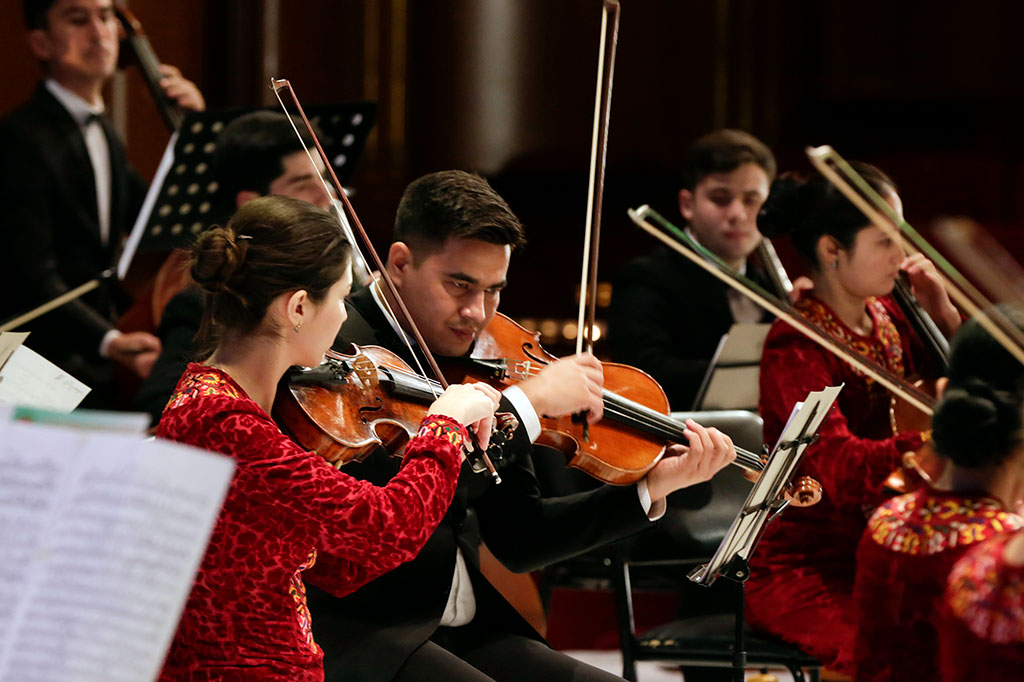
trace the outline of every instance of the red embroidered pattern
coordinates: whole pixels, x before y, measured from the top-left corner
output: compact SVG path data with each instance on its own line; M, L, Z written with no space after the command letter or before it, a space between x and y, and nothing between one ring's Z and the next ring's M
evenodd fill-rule
M314 641L311 626L311 614L308 606L304 582L302 578L302 572L315 564L317 553L315 547L310 553L308 560L298 567L292 576L289 588L289 593L294 600L300 629L310 651L318 653L319 649Z
M949 603L953 614L958 618L979 638L997 644L1024 643L1024 569L1003 565L1002 554L1009 536L994 540L976 548L957 563L950 575L948 586Z
M341 597L417 555L447 511L455 489L460 468L459 452L447 441L433 436L412 438L406 446L402 470L383 488L351 477L285 437L267 413L226 374L214 368L191 364L179 383L175 395L158 424L157 436L232 456L238 466L161 672L161 682L214 679L225 682L323 682L322 653L312 639L304 586L307 581Z
M453 444L458 450L463 444L468 438L468 433L465 427L449 417L442 415L429 415L422 420L417 436L432 436L444 439Z
M902 347L899 332L879 299L874 297L869 297L866 302L866 309L873 322L873 337L862 336L852 331L821 301L813 296L804 295L794 306L804 317L820 326L833 337L864 356L885 367L898 376L905 376ZM865 377L870 384L874 380ZM853 368L858 375L862 373Z
M991 499L936 497L924 489L916 492L894 498L877 508L868 523L868 529L874 542L894 552L915 555L929 555L939 553L951 548L979 543L1000 533L1024 527L1024 518L1006 511L1000 503Z
M166 405L165 410L176 408L199 396L223 396L236 399L242 397L238 390L226 379L223 373L212 371L203 371L192 374L187 374L179 384Z

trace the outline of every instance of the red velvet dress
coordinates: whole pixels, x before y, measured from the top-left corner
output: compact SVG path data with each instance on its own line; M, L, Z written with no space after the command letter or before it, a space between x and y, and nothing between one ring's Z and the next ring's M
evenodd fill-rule
M820 427L819 440L805 451L798 473L816 478L824 488L822 500L810 508L789 508L769 524L751 560L752 574L747 583L747 616L752 626L796 645L832 669L848 674L852 668L854 625L852 606L856 548L871 511L885 499L881 487L888 474L900 465L902 453L919 447L922 441L919 433L891 434L888 391L780 320L774 323L766 339L760 369L760 407L766 443L775 444L796 402L804 400L808 392L846 383L833 409ZM888 297L868 300L868 310L874 322L872 336L864 337L847 328L817 297L803 296L795 308L837 338L904 377L911 369L911 343L917 343L902 314Z
M341 597L416 555L444 515L456 488L464 427L445 417L426 418L418 436L407 445L403 470L384 488L344 475L314 453L307 452L283 435L271 418L224 372L192 363L183 375L158 425L157 436L232 456L238 466L161 674L161 681L323 681L322 652L312 639L303 577Z
M1024 518L1005 510L1002 503L982 493L945 492L924 488L890 500L877 509L869 520L857 551L857 573L854 595L857 629L854 657L854 678L859 682L899 682L912 679L935 680L938 676L938 625L947 579L955 562L972 547L995 536L1024 527Z
M1007 535L982 544L968 552L954 567L950 575L946 595L946 606L939 627L941 672L942 682L1018 682L1024 678L1024 565L1009 565L1004 558L1004 547L1012 535Z

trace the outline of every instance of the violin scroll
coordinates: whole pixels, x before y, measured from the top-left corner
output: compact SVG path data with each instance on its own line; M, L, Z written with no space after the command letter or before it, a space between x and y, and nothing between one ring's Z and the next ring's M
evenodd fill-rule
M814 479L806 476L803 476L791 482L786 488L784 494L785 498L792 506L799 507L806 507L815 505L821 500L822 494L822 487L820 483Z

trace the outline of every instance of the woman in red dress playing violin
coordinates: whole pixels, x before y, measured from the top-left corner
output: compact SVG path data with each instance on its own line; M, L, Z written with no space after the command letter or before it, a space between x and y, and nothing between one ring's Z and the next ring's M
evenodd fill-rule
M846 383L836 405L819 430L819 440L805 453L800 473L820 481L825 491L821 502L813 507L790 509L768 527L751 562L752 574L747 586L747 613L751 625L797 645L838 673L851 673L854 630L852 603L856 547L871 511L884 500L882 485L889 473L901 465L902 453L919 448L925 440L920 432L893 434L889 414L890 396L885 389L779 320L774 323L765 342L760 372L760 406L766 442L772 442L780 435L794 403L805 398L809 391ZM798 311L840 341L901 377L912 375L924 361L924 349L889 295L900 270L905 270L922 305L948 336L958 328L961 319L946 295L930 262L920 257L906 258L900 246L867 219L820 174L805 183L790 178L776 180L758 221L759 229L769 237L791 232L794 244L811 266L813 289L804 293L794 305ZM893 182L878 169L862 164L853 165L900 215L903 210Z
M938 624L946 581L956 560L974 545L1024 526L1024 518L1013 512L1024 491L1024 440L1022 436L1022 412L1024 408L1024 366L997 342L976 320L970 320L954 336L947 380L939 378L938 389L941 398L932 420L934 444L937 454L951 463L950 490L937 490L927 485L883 503L871 516L857 552L854 598L857 632L854 654L854 678L860 682L895 682L916 677L925 680L938 679ZM1024 320L1019 311L1004 310L1019 326ZM993 679L986 674L971 679Z
M498 403L497 391L482 385L451 387L431 406L417 436L407 444L402 471L383 488L351 478L285 437L269 416L279 380L290 365L318 365L346 317L343 299L351 286L350 248L337 222L321 209L300 200L276 196L255 200L242 207L227 226L202 233L192 253L192 276L208 293L202 331L217 344L204 364L189 364L163 414L156 435L232 456L238 466L162 672L160 680L323 680L322 653L312 638L303 578L341 597L417 554L447 510L456 486L463 442L472 423L486 435Z

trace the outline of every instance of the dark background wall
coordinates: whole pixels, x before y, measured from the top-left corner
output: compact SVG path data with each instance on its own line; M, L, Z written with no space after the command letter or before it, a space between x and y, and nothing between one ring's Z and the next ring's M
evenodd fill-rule
M650 239L630 226L624 208L648 202L674 218L675 172L689 140L717 126L743 127L774 147L783 169L806 170L805 145L830 143L848 157L878 162L899 182L910 221L922 227L941 214L968 214L1000 231L1016 254L1024 251L1015 227L1024 224L1024 174L1021 167L1022 41L1019 35L1024 6L1011 0L960 3L913 0L624 0L611 117L601 277L606 280L623 261L654 246ZM367 98L380 101L380 120L353 180L356 210L380 246L386 244L395 206L405 182L427 171L455 167L483 172L525 221L532 241L514 265L502 308L517 318L572 318L584 219L600 13L599 0L176 0L131 0L129 7L139 17L161 59L177 65L200 85L211 107L269 105L269 77L289 77L305 104ZM134 70L129 69L107 98L115 118L122 123L133 160L146 175L153 171L168 137ZM7 68L0 112L27 98L39 74L25 47L20 2L3 0L5 21L0 24L0 57Z

